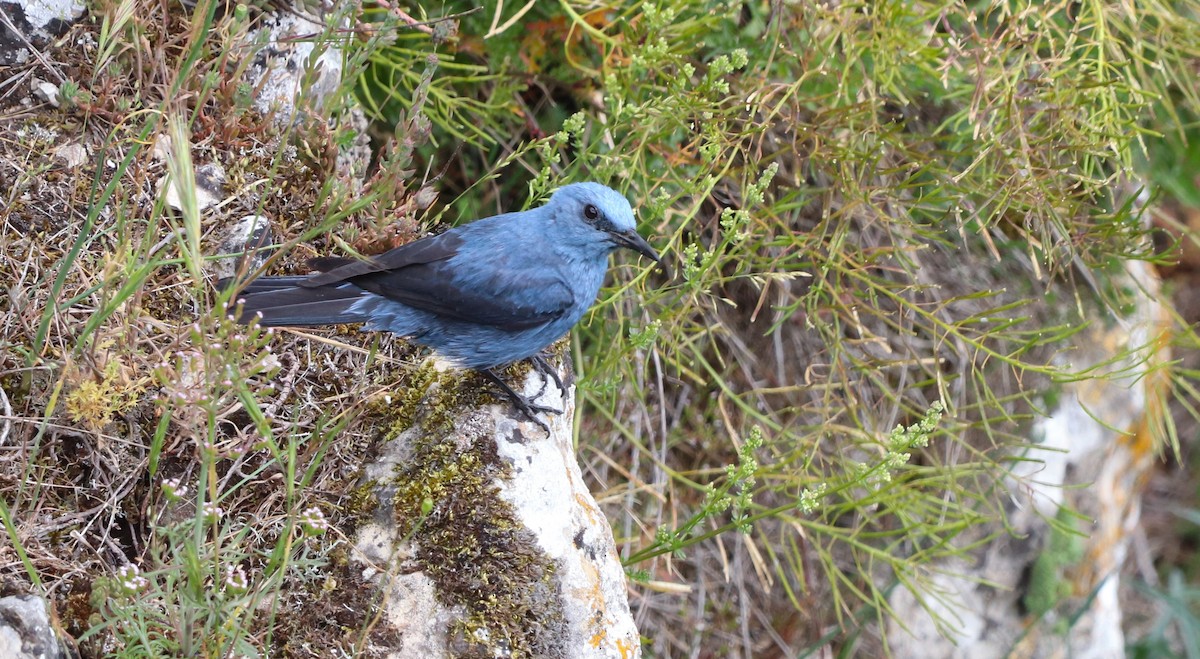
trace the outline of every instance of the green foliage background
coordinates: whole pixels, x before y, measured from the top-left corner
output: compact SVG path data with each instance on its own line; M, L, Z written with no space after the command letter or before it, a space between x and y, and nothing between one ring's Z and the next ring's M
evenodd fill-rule
M584 457L602 453L620 468L596 468L624 521L627 566L643 576L670 571L655 555L714 557L696 546L737 528L748 533L806 625L852 629L861 607L885 616L888 584L920 585L924 565L986 539L962 533L1001 516L996 478L1024 445L1029 420L1050 407L1069 369L1050 359L1102 309L1120 310L1126 292L1108 282L1117 259L1154 259L1136 197L1148 175L1155 185L1194 190L1188 169L1171 166L1191 152L1182 119L1198 109L1194 67L1199 50L1195 3L871 3L643 2L615 5L562 2L524 5L489 3L461 18L457 38L441 43L410 31L376 55L359 92L388 124L419 106L434 128L418 152L433 170L445 171L444 188L470 190L453 207L464 219L540 198L557 182L598 179L635 199L644 233L679 266L673 280L636 265L618 272L601 304L575 334L583 409L579 439ZM887 431L926 417L941 404L947 410L928 447ZM416 74L431 51L440 63L425 91ZM679 579L699 568L685 560L670 563ZM475 6L451 4L429 17L467 12Z

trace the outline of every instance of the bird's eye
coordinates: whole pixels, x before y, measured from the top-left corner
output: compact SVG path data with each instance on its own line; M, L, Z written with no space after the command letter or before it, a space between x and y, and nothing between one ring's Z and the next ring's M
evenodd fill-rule
M597 207L591 204L587 204L584 209L584 215L586 219L590 220L594 220L599 219L600 213Z

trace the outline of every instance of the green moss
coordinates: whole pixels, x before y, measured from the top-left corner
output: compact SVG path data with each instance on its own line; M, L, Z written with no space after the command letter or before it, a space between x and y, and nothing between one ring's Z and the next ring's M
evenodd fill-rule
M371 513L379 504L377 493L378 483L373 480L368 480L354 489L349 495L345 511L347 515L353 518L357 518Z
M450 371L442 374L438 381L437 394L429 400L426 409L428 416L423 425L427 431L433 434L445 434L454 429L456 419L461 415L463 409L474 408L497 402L497 398L492 393L490 383L484 381L483 376L473 372Z
M485 433L467 433L449 436L454 415L460 415L463 407L484 403L490 396L475 375L445 374L421 409L426 413L419 418L424 432L413 441L411 458L400 467L395 476L397 491L393 503L400 535L414 538L420 568L436 582L440 599L448 606L462 606L467 615L453 624L449 632L451 654L458 657L497 656L527 657L552 655L566 624L558 604L555 565L539 548L535 537L520 523L510 505L501 499L495 481L506 476L509 468L498 457L494 441Z
M380 401L377 410L389 414L392 418L391 422L385 425L385 439L393 439L413 425L427 392L437 376L437 372L432 362L428 360L412 374L407 387L402 393L399 401Z
M1075 525L1075 520L1066 508L1060 508L1055 524L1052 524L1047 545L1031 567L1029 586L1022 602L1025 608L1033 615L1040 618L1072 594L1072 589L1065 572L1083 558L1084 550Z

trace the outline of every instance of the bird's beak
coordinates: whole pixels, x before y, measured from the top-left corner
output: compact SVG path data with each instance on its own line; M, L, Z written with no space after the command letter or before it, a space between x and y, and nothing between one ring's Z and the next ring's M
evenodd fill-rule
M610 233L615 243L619 246L631 249L655 261L669 280L673 277L670 267L664 263L655 250L645 241L643 237L634 230L619 232L615 231Z
M666 267L663 263L660 257L650 245L634 230L619 232L611 232L610 234L615 243L620 246L631 249L653 260L664 268Z

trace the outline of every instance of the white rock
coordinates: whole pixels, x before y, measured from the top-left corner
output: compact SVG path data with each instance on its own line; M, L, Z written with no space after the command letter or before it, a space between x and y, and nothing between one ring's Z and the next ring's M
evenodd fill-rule
M225 192L224 187L226 180L224 169L217 163L209 163L194 169L195 193L198 210L204 210L213 206L223 200ZM168 176L164 176L158 180L157 186L160 194L165 195L165 200L167 204L176 210L182 210L183 206L182 196L177 182L173 180Z
M44 80L35 78L31 80L31 85L34 96L40 100L49 104L56 108L61 106L61 100L58 86Z
M387 575L383 616L402 644L389 656L437 659L465 651L506 656L506 644L487 629L474 628L468 637L448 637L447 632L468 613L461 606L447 607L437 579L423 572L420 559L431 522L417 525L410 537L402 538L391 522L401 513L390 506L398 489L396 478L421 458L420 442L435 441L457 457L471 470L479 467L473 460L489 452L477 442L495 442L495 454L506 468L496 465L498 500L490 505L510 512L491 533L485 521L481 536L490 540L510 533L534 559L532 563L513 565L513 575L475 574L476 565L464 561L442 572L481 581L468 589L486 603L492 583L510 578L527 580L530 601L552 613L538 618L540 651L547 656L581 659L633 659L641 655L640 639L628 605L625 575L615 548L610 525L585 486L572 446L573 384L564 397L552 381L543 388L542 374L531 370L521 389L541 405L564 407L564 414L543 416L550 433L515 413L508 401L478 409L463 409L453 420L454 427L444 436L428 437L426 429L417 424L385 444L376 461L364 467L365 479L379 485L375 496L382 503L372 516L373 523L360 525L351 562L377 578ZM461 508L435 500L429 517L445 526ZM428 395L419 405L440 404ZM454 524L478 524L457 517ZM537 567L538 563L552 566L552 573ZM477 506L490 506L482 498Z
M87 159L89 155L86 148L81 144L77 142L72 142L59 146L55 151L55 157L63 161L66 166L73 169L82 165Z
M239 273L248 274L258 270L273 251L274 242L269 217L253 214L244 217L229 230L219 249L221 254L231 256L216 260L214 265L218 278L227 278ZM248 254L252 260L243 266L243 261Z
M40 598L32 595L0 597L0 657L7 659L55 659L65 656L60 642L54 633L44 601Z
M278 13L263 17L262 26L247 39L254 43L257 34L266 33L261 43L271 44L255 54L246 74L247 79L258 91L253 107L261 113L275 112L277 119L286 122L295 116L302 94L305 105L317 108L338 89L341 82L342 58L340 50L325 43L317 57L317 79L301 89L309 59L313 56L318 43L309 36L325 29L324 21L311 16L300 8L286 13Z
M63 34L70 25L81 18L85 11L85 3L80 0L16 0L3 3L7 20L21 29L22 39L8 38L7 29L0 27L0 34L5 34L5 38L0 38L0 66L26 63L31 55L27 44L31 44L35 47L43 47L55 37Z

